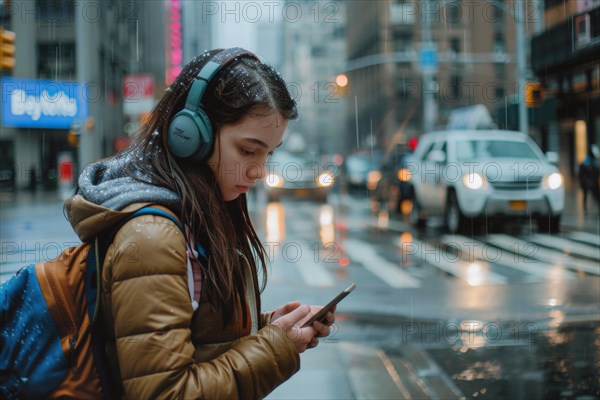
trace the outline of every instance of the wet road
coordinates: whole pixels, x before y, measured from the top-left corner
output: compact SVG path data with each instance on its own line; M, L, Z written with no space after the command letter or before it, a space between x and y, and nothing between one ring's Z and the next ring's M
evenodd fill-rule
M445 235L434 220L425 231L415 232L402 217L372 211L367 199L357 196L332 196L325 205L299 199L267 204L261 193L251 203L251 213L271 259L269 284L263 296L263 308L270 309L294 299L313 304L323 304L354 281L358 289L340 304L338 322L328 342L347 341L363 343L380 348L391 357L409 357L409 349L424 351L443 376L450 379L465 397L502 399L573 398L599 398L600 337L600 248L598 232L573 223L556 236L539 233L526 222L473 237ZM0 208L0 279L4 280L23 264L51 258L77 241L63 215L61 201L56 194L38 193L34 196L2 194Z
M358 197L331 198L329 204L289 201L268 205L263 216L257 206L259 227L272 244L273 267L264 302L266 308L276 306L292 298L314 303L325 303L332 294L355 281L359 288L339 306L340 320L330 340L363 343L382 349L388 356L412 363L411 352L422 351L441 372L432 372L429 366L418 373L435 375L438 380L449 379L466 398L513 399L571 399L600 398L600 317L600 236L585 226L577 227L576 218L560 234L548 235L536 231L535 225L523 221L473 237L445 235L434 220L425 231L415 232L401 216L372 212L367 201Z

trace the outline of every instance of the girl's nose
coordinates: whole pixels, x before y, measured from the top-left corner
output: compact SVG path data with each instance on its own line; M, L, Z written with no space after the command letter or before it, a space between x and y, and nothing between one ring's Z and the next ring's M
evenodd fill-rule
M246 175L249 180L254 181L260 180L265 178L265 166L263 165L256 164L252 164L248 166L246 171Z

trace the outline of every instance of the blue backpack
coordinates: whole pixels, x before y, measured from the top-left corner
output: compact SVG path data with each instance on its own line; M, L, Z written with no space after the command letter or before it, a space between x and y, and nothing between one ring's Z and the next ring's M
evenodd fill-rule
M147 214L161 216L171 220L184 232L180 222L168 212L147 205L124 218L107 232L102 233L91 242L67 249L56 259L21 268L14 277L0 285L1 306L0 311L0 399L37 399L50 397L99 398L115 399L121 396L122 388L118 371L114 371L105 349L111 335L103 332L98 321L101 271L106 251L120 227L132 218Z

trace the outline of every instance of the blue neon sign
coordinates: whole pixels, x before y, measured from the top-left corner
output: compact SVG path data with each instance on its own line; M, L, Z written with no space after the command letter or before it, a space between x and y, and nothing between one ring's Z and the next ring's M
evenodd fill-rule
M87 116L88 110L86 88L75 82L63 82L44 80L36 80L9 78L3 78L1 83L2 111L2 125L23 128L35 128L68 129L75 123L82 123Z

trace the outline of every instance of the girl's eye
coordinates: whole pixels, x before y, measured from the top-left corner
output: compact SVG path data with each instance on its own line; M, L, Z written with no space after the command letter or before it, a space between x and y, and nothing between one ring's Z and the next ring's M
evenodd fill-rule
M246 156L250 156L254 154L254 151L243 148L240 149L240 150L242 154Z

